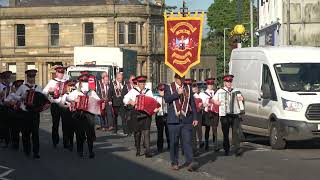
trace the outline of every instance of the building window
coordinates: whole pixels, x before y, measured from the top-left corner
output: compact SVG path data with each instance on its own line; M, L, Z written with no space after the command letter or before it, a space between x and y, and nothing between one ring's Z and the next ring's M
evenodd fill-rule
M143 32L144 28L143 24L140 24L140 45L143 45Z
M125 44L125 23L123 22L119 22L118 25L118 43L121 44Z
M23 24L17 24L16 27L16 43L18 47L24 47L26 43L25 42L25 25Z
M196 69L191 69L190 72L190 78L196 80Z
M35 67L35 63L26 63L26 70L37 69Z
M137 40L137 35L136 37L137 33L137 23L135 22L130 22L128 25L128 44L136 44Z
M210 69L206 69L205 74L205 79L210 78L211 74L211 70Z
M49 24L50 34L50 46L59 46L59 24L57 23L51 23Z
M93 23L89 22L88 23L84 23L84 45L93 45L94 43L94 28Z
M8 70L12 72L11 78L10 81L12 82L16 80L16 63L8 63Z
M204 81L205 77L204 79L204 69L199 69L199 72L198 77L199 81Z

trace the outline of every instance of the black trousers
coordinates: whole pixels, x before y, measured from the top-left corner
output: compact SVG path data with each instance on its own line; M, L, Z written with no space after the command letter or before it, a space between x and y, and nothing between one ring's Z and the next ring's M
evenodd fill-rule
M115 129L114 130L115 133L117 133L118 129L118 117L119 115L122 121L122 125L123 131L126 135L128 132L127 121L125 117L125 110L123 106L122 107L120 106L113 106L114 116L114 122L113 124Z
M221 124L222 128L223 136L223 147L226 152L228 152L230 151L229 132L230 126L232 129L232 143L234 146L236 151L237 150L240 148L240 119L238 115L234 115L228 114L226 116L220 117Z
M22 135L23 147L24 151L26 154L30 154L31 150L31 137L32 139L32 149L34 154L39 154L39 147L40 149L39 140L39 131L40 117L40 113L34 112L21 112L25 115L23 120L24 120L23 124Z
M72 113L68 108L64 108L66 109L63 109L63 113L62 117L64 130L63 135L64 133L64 145L70 148L73 148L74 136L76 129L76 120L73 118Z
M192 146L194 153L197 149L197 137L200 144L201 142L202 144L202 122L201 118L199 118L198 123L198 125L192 128Z
M164 138L164 137L163 133L165 132L167 143L168 149L170 148L170 144L169 133L168 126L166 122L166 116L157 116L155 117L157 129L157 147L158 151L159 151L163 150Z
M142 134L144 138L143 139L143 144L145 147L145 154L150 153L150 130L139 130L134 133L135 144L137 152L141 153L140 152L142 136Z
M57 145L59 142L59 128L60 118L62 121L62 128L63 134L64 146L66 142L65 131L65 126L63 115L64 109L57 104L56 103L52 103L51 106L52 124L52 139L53 145Z
M87 112L79 112L80 114L79 119L77 119L76 135L77 143L77 152L82 154L83 150L84 141L87 140L88 147L89 153L93 153L93 142L94 142L96 138L95 131L95 115L92 114Z
M24 132L23 131L23 124L24 118L23 114L25 114L20 110L13 110L8 112L12 115L10 115L9 118L11 122L11 141L14 148L17 149L19 148L20 137L20 133Z
M210 129L212 129L213 141L215 148L219 147L218 146L217 135L217 130L219 123L219 116L216 114L212 113L209 117L213 120L209 121L212 122L211 125L212 126L206 125L205 128L205 141L208 145L209 137Z

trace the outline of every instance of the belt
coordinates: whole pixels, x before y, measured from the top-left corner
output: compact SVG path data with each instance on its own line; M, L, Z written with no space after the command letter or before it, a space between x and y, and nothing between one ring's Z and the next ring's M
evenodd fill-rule
M169 125L180 125L182 123L166 123Z

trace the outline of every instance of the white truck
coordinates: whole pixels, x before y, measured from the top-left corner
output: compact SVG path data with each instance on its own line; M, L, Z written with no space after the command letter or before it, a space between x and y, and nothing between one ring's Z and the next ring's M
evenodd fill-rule
M96 76L97 79L101 79L101 72L108 72L110 79L114 79L115 74L118 72L124 72L124 78L128 79L131 74L136 74L137 56L137 52L133 50L126 49L114 47L74 47L74 65L67 68L67 76L71 79L77 79L81 71L87 71L91 74Z
M230 62L230 73L235 76L233 83L234 87L240 90L245 99L246 110L243 118L242 127L244 132L257 135L268 136L270 140L270 145L275 149L284 149L287 141L294 140L307 140L320 138L320 48L312 47L256 47L254 48L242 48L233 50Z

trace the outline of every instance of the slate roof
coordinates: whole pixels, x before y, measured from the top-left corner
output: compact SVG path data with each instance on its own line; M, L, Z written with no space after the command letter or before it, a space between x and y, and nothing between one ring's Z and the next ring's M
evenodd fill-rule
M94 5L113 4L117 4L134 5L138 5L143 4L143 0L17 0L16 6L23 7L43 6L68 6L87 5Z

